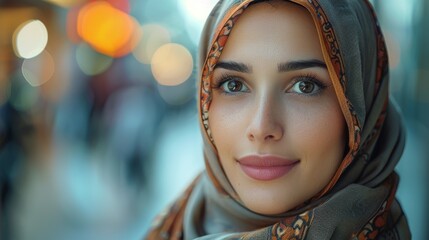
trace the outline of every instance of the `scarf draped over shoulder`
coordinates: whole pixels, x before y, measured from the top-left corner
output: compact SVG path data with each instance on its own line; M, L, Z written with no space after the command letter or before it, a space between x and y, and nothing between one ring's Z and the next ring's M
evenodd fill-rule
M252 212L243 205L227 178L222 168L212 139L208 122L212 90L210 83L213 71L236 21L250 4L257 4L258 0L220 0L209 16L202 34L200 48L199 108L201 129L204 142L204 154L206 169L186 190L182 196L163 214L159 216L146 237L148 239L399 239L411 239L407 221L395 196L399 179L394 169L402 154L405 140L401 118L395 105L389 98L389 77L388 60L385 42L372 6L367 0L349 0L345 1L323 0L289 0L306 8L311 15L317 30L324 58L342 111L348 127L348 151L331 181L321 192L307 203L281 215L267 216Z

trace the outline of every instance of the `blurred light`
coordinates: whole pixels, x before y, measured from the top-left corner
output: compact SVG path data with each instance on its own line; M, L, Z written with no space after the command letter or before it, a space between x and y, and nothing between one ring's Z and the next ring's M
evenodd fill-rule
M101 53L114 57L121 57L131 52L138 42L141 36L141 32L137 21L129 15L124 12L117 9L107 2L103 1L96 1L88 3L80 9L77 21L77 32L81 38L90 44L93 48Z
M200 37L201 32L208 16L218 1L219 0L181 0L180 3L180 8L183 14L182 14L185 18L187 24L186 28L185 28L190 38L196 46L198 45Z
M29 59L34 57L41 53L45 48L47 44L48 40L48 33L46 28L44 24L39 20L31 20L24 23L15 31L14 35L14 39L13 43L15 52L18 57Z
M55 69L55 64L53 59L51 55L45 50L35 58L29 59L24 60L21 70L24 77L28 83L34 87L40 86L49 80L53 76Z
M169 43L160 47L154 54L151 63L151 67L152 73L159 84L163 85L172 86L178 85L182 83L188 79L192 73L193 67L193 61L192 57L190 53L186 48L181 45L173 43Z
M81 44L77 46L76 55L76 60L80 68L85 74L90 75L90 76L99 74L107 70L111 65L113 61L113 59L112 58L99 53L94 51L91 47L86 44Z
M80 4L84 2L86 0L44 0L44 1L57 5L61 7L67 8L75 6Z
M133 51L134 57L140 62L146 64L150 64L152 59L153 55L157 49L163 45L171 42L171 38L168 30L160 25L153 24L142 25L141 30L143 35L140 41L136 47Z

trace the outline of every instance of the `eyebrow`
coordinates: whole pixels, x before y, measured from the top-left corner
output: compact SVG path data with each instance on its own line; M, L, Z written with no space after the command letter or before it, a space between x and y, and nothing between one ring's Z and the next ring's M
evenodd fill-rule
M327 69L327 67L325 63L323 61L315 59L312 59L308 60L292 61L284 63L279 63L278 66L278 71L280 72L284 72L298 70L309 68L318 67Z
M252 68L251 67L247 65L242 63L238 63L233 61L228 61L230 62L219 62L215 65L215 69L218 68L223 68L229 70L246 73L250 73L252 72Z
M323 61L315 59L309 59L311 60L306 60L292 61L278 64L278 71L281 72L285 72L305 69L308 68L312 68L316 67L328 69L326 65ZM215 65L215 69L217 68L221 68L234 71L245 73L249 73L253 72L251 66L245 64L232 61L227 61L229 62L219 62Z

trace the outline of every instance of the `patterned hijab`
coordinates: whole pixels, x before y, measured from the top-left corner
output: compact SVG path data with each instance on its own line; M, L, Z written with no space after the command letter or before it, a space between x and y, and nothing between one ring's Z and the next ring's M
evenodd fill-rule
M348 127L348 151L330 182L321 192L307 203L283 214L272 216L262 215L252 212L244 206L225 175L212 140L208 123L208 112L211 100L211 79L213 71L236 21L250 4L257 4L258 0L221 0L215 7L208 19L202 34L200 53L201 78L199 88L199 105L204 143L204 154L207 170L199 176L176 202L163 214L159 216L146 239L322 239L373 239L377 238L398 239L411 239L406 218L395 196L399 179L394 169L401 156L404 146L404 131L398 110L388 97L389 79L388 61L385 42L372 7L367 0L349 0L345 1L323 0L289 0L306 8L311 15L316 26L324 58L342 111Z

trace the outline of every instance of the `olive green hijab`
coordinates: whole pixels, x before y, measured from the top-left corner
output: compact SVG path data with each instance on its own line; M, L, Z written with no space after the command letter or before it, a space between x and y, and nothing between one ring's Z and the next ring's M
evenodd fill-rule
M199 103L206 169L168 210L157 219L146 239L352 239L411 239L405 215L395 198L396 189L399 179L394 169L401 156L404 146L404 132L400 116L396 107L390 100L388 91L389 79L388 61L385 42L372 7L367 0L289 0L309 10L316 26L325 61L348 128L349 138L347 152L336 173L330 182L319 194L300 206L281 215L271 216L260 215L251 211L244 206L224 173L211 137L208 112L211 100L211 82L212 73L235 23L250 4L258 4L259 0L221 0L214 8L207 21L202 34L199 63L201 68L199 95Z

